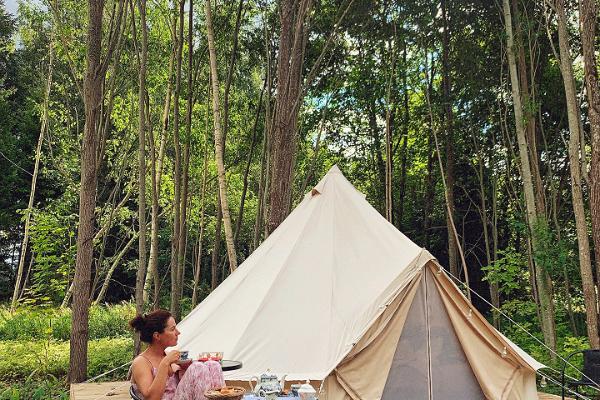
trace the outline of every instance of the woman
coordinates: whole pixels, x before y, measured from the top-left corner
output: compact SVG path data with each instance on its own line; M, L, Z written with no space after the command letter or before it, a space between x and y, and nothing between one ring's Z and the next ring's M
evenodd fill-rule
M145 400L205 400L203 393L208 389L225 386L224 380L220 364L214 360L203 363L197 362L179 365L180 351L174 350L165 353L166 348L176 346L178 337L180 333L177 329L175 320L167 310L157 310L148 314L138 315L130 321L130 325L135 331L139 332L141 341L148 343L148 347L134 359L131 368L131 380L134 391Z

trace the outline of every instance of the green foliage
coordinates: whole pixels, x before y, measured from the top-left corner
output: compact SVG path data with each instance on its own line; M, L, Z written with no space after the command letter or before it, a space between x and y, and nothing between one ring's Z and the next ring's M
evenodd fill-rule
M44 380L37 380L29 375L24 382L13 382L9 384L4 384L0 381L0 400L44 400L48 399L65 400L69 399L68 385L63 381L58 379L52 375L47 375Z
M64 341L13 340L0 341L0 382L14 382L23 381L29 378L37 380L43 380L52 375L58 379L66 377L69 364L69 343ZM88 376L93 377L99 375L111 369L127 363L131 360L133 352L133 344L131 339L121 338L105 338L90 341L88 347ZM106 380L123 379L128 371L126 367L104 378Z
M558 359L553 361L549 351L543 344L544 338L539 328L539 322L535 303L531 300L514 299L504 302L500 309L516 323L513 323L502 317L500 330L510 339L538 361L558 371L562 368L562 361ZM589 343L586 337L574 336L567 322L567 316L563 310L559 309L556 320L557 330L557 351L560 356L565 357L572 352L589 348ZM582 357L574 357L571 363L574 365L567 368L567 373L572 376L579 376L582 365ZM557 376L553 372L546 370L551 376Z
M528 270L526 256L511 249L507 249L498 251L498 259L490 265L482 268L486 275L483 280L498 284L499 290L504 294L509 295L515 291L524 287L528 284L528 272L523 272Z
M6 308L0 308L0 340L21 340L45 338L68 341L71 333L71 309L63 309L39 307L21 307L13 314ZM89 339L131 337L131 332L127 323L135 314L135 306L129 302L108 307L104 306L92 306L90 311L89 328Z
M573 244L569 245L567 241L558 239L555 231L550 228L546 220L539 218L533 233L537 241L537 248L534 254L534 259L537 265L547 270L552 277L562 276L564 269L572 269L573 265L573 260L577 259L571 248Z
M30 228L30 237L31 249L35 259L35 266L33 270L32 283L28 289L29 300L36 303L58 303L63 299L69 283L70 274L75 261L76 248L75 243L75 232L73 228L75 220L75 215L62 216L51 212L36 212L33 216L33 222Z

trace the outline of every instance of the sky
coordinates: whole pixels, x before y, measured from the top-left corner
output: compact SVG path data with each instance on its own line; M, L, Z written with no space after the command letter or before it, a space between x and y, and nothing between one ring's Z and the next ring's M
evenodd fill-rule
M5 0L5 2L6 10L10 13L14 15L16 15L18 6L17 4L17 0Z

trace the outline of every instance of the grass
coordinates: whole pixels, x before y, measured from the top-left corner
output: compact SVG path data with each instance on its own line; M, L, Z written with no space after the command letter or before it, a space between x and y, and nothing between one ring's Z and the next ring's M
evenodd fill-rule
M45 307L24 307L11 314L6 307L0 307L0 400L49 399L68 399L68 385L66 381L69 364L69 343L71 324L71 310ZM90 311L90 340L88 346L88 377L94 377L131 361L133 350L132 336L127 323L135 313L135 305L128 303L111 306L93 306ZM123 367L99 379L104 381L125 380L128 368Z
M9 383L23 381L27 379L45 378L50 375L60 379L66 377L69 364L69 343L53 341L20 341L2 341L0 348L0 381ZM130 361L132 357L133 347L131 339L123 338L104 338L90 341L88 347L88 376L92 377L117 367ZM106 376L106 380L116 380L125 377L126 369Z
M52 376L48 376L46 380L40 381L32 379L27 379L26 381L6 386L0 383L0 400L19 400L23 399L40 400L53 399L64 400L69 399L69 392L66 384L63 382Z

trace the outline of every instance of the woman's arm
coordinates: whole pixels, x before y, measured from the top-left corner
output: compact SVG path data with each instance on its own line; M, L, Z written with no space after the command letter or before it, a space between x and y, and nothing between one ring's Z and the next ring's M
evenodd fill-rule
M145 400L160 400L164 393L168 377L169 377L170 364L179 358L179 352L173 351L163 358L160 363L155 376L153 376L151 365L140 357L135 359L132 368L132 373L133 379L136 384L138 390L143 396Z

